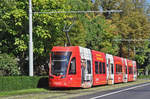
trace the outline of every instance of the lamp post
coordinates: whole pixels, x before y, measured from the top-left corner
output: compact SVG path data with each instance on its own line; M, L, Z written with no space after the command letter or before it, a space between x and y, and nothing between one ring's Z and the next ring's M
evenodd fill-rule
M33 76L33 47L32 34L32 0L29 0L29 76Z

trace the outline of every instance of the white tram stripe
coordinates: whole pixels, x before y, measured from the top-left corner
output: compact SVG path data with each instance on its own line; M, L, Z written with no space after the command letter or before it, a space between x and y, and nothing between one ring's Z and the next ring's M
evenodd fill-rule
M146 83L148 84L145 84L133 87L125 89L118 91L110 93L109 93L102 95L91 98L89 99L95 99L107 96L111 95L122 92L133 89L146 86L149 85L150 85L150 83Z

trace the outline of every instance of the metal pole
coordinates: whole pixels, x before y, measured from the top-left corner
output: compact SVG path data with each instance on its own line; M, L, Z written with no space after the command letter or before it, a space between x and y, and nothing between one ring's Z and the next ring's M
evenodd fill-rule
M134 61L135 59L136 53L135 46L134 47Z
M29 0L29 76L33 76L33 47L32 34L32 0Z
M71 43L70 38L68 33L69 31L64 32L66 33L67 40L68 42L67 46L71 46Z

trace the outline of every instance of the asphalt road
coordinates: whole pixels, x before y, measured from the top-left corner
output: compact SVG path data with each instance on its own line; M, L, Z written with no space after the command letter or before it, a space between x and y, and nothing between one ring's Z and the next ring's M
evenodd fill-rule
M122 88L109 91L101 92L96 93L91 95L81 96L74 98L72 99L150 99L150 83L144 83L146 84L135 85L137 86L126 87Z

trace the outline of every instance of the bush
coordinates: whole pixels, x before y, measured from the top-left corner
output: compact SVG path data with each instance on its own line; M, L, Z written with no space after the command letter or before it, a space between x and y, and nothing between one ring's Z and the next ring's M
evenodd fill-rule
M9 56L10 55L3 53L5 54L0 54L0 75L19 75L20 73L18 66L18 65L17 61L15 57Z
M9 91L16 90L25 89L34 88L41 87L39 88L48 87L48 77L44 77L36 76L32 77L26 76L3 76L5 77L0 76L0 91Z

